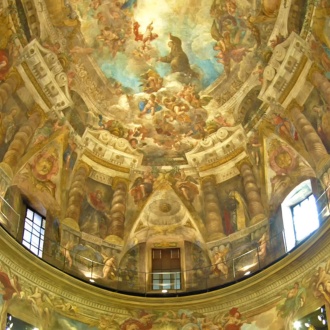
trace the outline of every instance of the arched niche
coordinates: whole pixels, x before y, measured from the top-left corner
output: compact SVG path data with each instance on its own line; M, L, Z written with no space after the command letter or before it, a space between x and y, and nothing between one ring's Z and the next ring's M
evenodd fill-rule
M251 90L249 91L243 100L238 109L238 113L240 118L242 118L242 125L244 126L248 123L250 122L253 117L253 116L259 108L261 106L262 102L258 97L260 90L260 86L256 86Z
M91 116L90 112L85 102L81 96L76 92L75 91L71 91L71 96L74 106L64 111L64 114L67 119L76 133L80 136L83 136L85 130L89 123L89 120Z

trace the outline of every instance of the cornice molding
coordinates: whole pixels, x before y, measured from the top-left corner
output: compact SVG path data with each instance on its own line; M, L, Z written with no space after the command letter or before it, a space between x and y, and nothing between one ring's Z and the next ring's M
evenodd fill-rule
M18 275L22 282L28 282L32 285L37 285L40 289L66 299L78 306L78 311L93 319L105 313L112 313L123 316L128 315L127 310L144 308L155 310L179 309L186 308L211 315L215 313L226 312L233 306L239 306L241 313L252 315L258 310L263 309L267 306L274 306L281 298L277 292L287 288L296 281L317 270L320 264L328 259L330 254L330 223L328 222L321 227L317 233L296 249L275 264L258 273L244 280L221 289L193 296L181 297L156 298L131 296L108 291L91 285L68 275L44 262L30 253L1 228L0 243L1 254L0 260L10 268L12 272Z

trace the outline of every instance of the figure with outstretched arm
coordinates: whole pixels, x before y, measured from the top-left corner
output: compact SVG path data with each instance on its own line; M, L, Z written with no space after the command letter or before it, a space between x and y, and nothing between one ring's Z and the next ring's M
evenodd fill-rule
M182 43L181 39L177 37L170 34L170 40L168 43L169 49L170 47L170 53L165 56L159 58L159 61L166 63L168 63L171 65L172 73L179 72L190 75L192 77L197 77L197 74L191 69L188 57L187 55L182 48Z

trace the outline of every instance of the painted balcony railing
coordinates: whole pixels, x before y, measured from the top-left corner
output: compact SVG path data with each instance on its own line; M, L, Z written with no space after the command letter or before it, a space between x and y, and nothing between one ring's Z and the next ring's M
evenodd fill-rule
M18 236L18 232L20 224L20 216L6 200L1 197L0 198L0 206L1 204L0 213L0 222L1 226L5 228L16 240Z
M217 289L234 283L259 272L284 257L289 251L287 250L285 232L280 232L266 240L249 243L249 249L243 249L241 253L235 255L227 254L208 266L191 269L166 271L162 272L142 272L138 270L137 261L127 262L125 266L117 265L115 260L111 258L98 262L79 252L70 250L56 242L45 238L44 248L42 256L43 260L60 270L84 281L108 290L132 295L155 296L179 296L200 293ZM0 219L1 226L19 242L21 243L17 235L20 223L19 216L7 202L2 200ZM327 193L325 192L317 201L320 227L328 220L330 208L328 204ZM313 232L302 241L297 243L296 247L309 238ZM195 258L195 264L199 263L198 254ZM136 253L132 248L131 255Z

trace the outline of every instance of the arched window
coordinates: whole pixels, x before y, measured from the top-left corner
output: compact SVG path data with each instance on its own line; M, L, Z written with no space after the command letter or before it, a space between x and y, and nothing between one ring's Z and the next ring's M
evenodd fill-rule
M293 248L314 231L319 228L319 221L316 201L312 191L311 180L306 180L293 189L285 199L282 204L282 213L284 232L287 252Z

